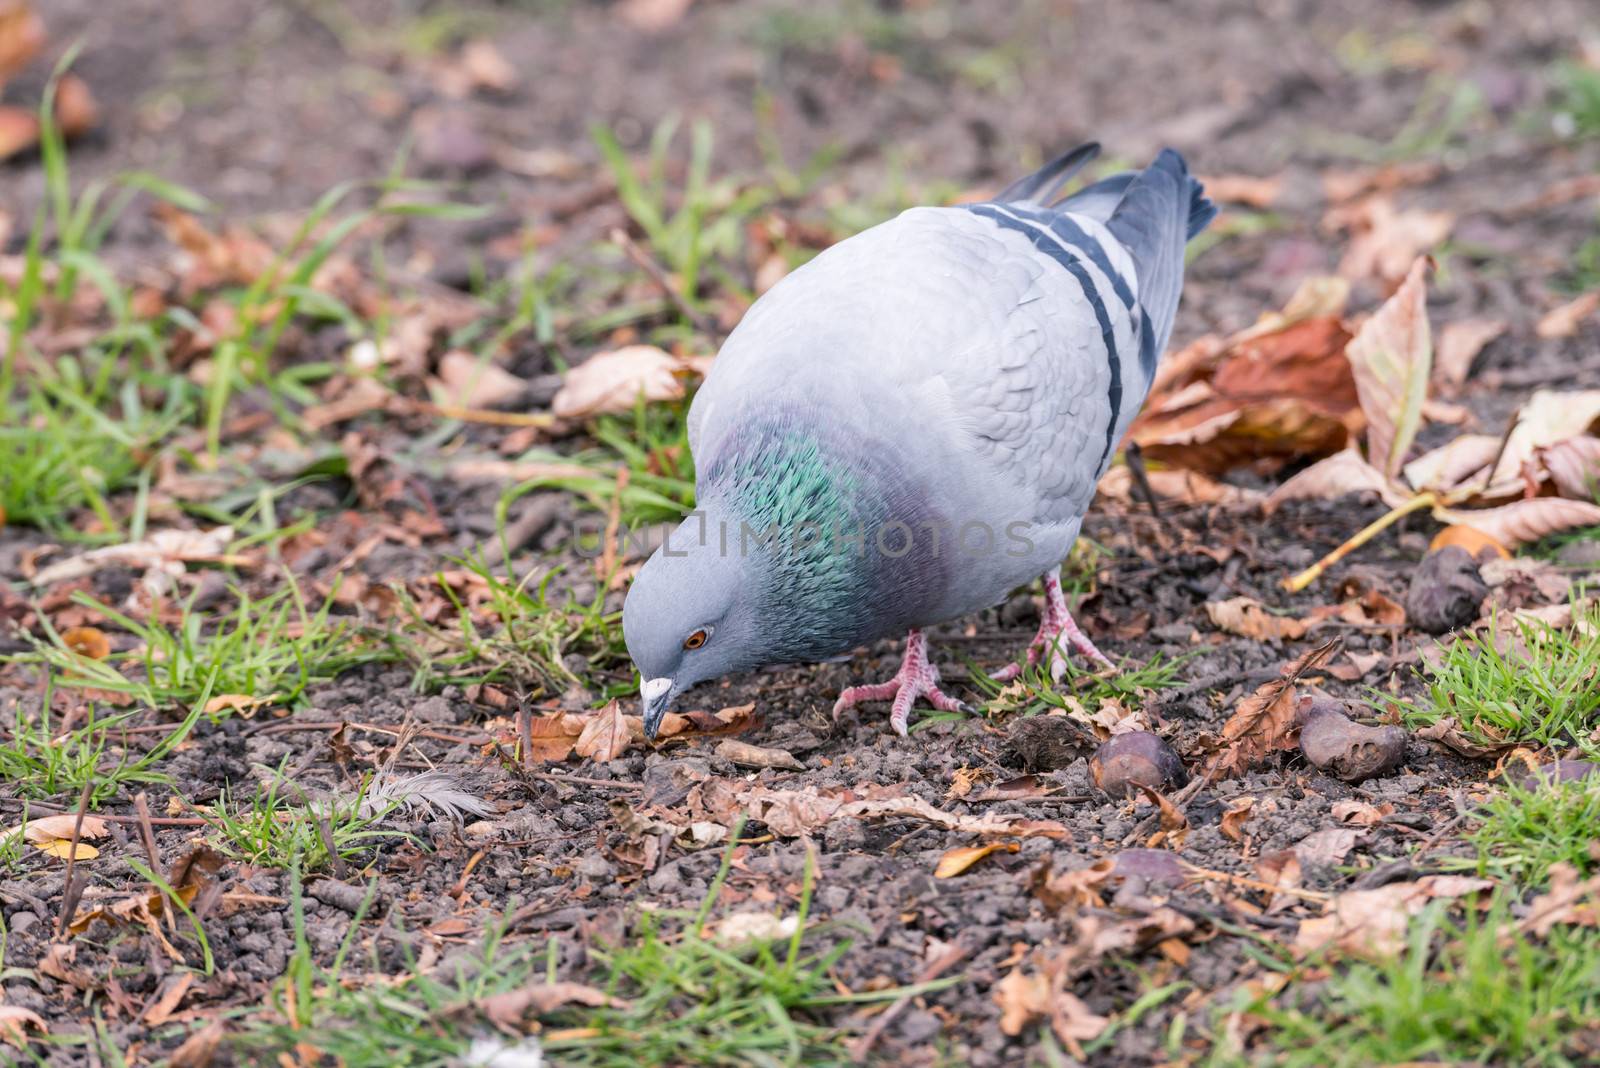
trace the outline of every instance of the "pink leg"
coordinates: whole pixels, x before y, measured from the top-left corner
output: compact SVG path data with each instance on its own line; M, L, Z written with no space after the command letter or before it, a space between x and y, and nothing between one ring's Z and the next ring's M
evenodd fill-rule
M1068 609L1057 570L1044 575L1045 606L1040 628L1028 648L1026 658L1028 666L1036 665L1048 649L1050 656L1051 678L1058 682L1065 673L1067 664L1062 646L1063 641L1081 655L1104 667L1112 667L1112 663L1077 626ZM998 681L1008 681L1023 673L1022 663L1014 662L991 676Z
M843 710L865 701L892 700L890 723L896 733L903 737L907 736L910 710L918 697L925 697L932 706L941 711L970 711L968 706L942 692L938 685L940 676L937 667L928 659L926 639L920 629L912 629L908 634L906 648L901 667L893 679L885 683L856 686L845 689L835 703L833 714L835 721Z

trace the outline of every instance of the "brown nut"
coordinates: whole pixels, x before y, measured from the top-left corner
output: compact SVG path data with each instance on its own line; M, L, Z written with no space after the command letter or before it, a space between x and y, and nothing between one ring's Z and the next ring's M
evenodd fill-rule
M1345 715L1343 703L1321 695L1310 695L1301 698L1300 748L1309 762L1319 769L1347 782L1354 783L1392 771L1403 763L1408 735L1402 728L1390 725L1371 727L1354 722Z
M1096 786L1111 797L1120 798L1141 793L1138 787L1148 787L1160 792L1189 781L1183 763L1161 737L1149 731L1134 731L1115 735L1099 746L1090 760L1090 772Z

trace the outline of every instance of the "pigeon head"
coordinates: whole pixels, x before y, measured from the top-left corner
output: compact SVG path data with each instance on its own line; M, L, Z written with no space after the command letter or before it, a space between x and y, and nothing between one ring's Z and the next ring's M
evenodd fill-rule
M757 622L760 610L754 593L760 585L761 559L720 543L721 520L699 511L680 523L635 577L624 605L623 630L629 653L640 673L646 736L654 737L666 712L680 693L697 683L766 664L769 651Z

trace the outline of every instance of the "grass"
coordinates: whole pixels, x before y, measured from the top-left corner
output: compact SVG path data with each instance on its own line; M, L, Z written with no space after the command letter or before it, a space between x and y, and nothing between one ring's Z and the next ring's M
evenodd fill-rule
M827 1014L846 1006L882 1002L948 985L949 981L856 994L838 994L828 972L850 946L825 925L807 924L814 873L807 867L792 936L726 945L706 933L706 926L733 860L732 842L696 914L643 912L621 944L589 946L590 967L576 974L561 975L559 943L511 945L499 929L490 929L471 962L427 971L411 960L405 977L363 983L341 974L360 917L330 968L316 965L305 936L301 891L296 877L291 906L297 949L272 999L273 1015L255 1019L236 1041L265 1060L275 1052L314 1050L348 1068L456 1064L477 1040L505 1042L484 1020L484 999L537 984L564 981L593 984L616 1001L604 1007L564 1007L541 1014L538 1042L550 1058L569 1066L770 1065L849 1064L842 1031L824 1022Z
M1570 125L1571 135L1580 138L1600 137L1600 70L1575 62L1559 64L1556 70L1557 95L1556 110L1559 125Z
M181 606L179 621L171 627L155 620L139 621L80 592L73 595L75 602L95 610L137 640L137 648L102 660L91 660L70 648L46 621L47 642L40 643L31 658L52 668L58 685L121 694L148 707L205 708L212 699L229 696L261 699L280 706L299 707L308 687L361 664L397 660L398 654L387 644L365 639L351 620L332 616L333 595L316 608L308 607L294 583L257 599L240 589L232 612L213 614L196 610L193 596ZM221 716L225 708L207 713Z
M1481 916L1469 911L1465 921L1451 921L1443 904L1431 905L1412 925L1404 953L1384 963L1354 963L1339 969L1317 988L1310 1003L1283 1009L1263 1000L1243 1007L1266 1023L1261 1056L1222 1062L1276 1068L1365 1068L1370 1065L1415 1063L1494 1064L1564 1068L1593 1063L1585 1049L1593 1042L1593 1021L1600 1010L1600 930L1557 926L1543 942L1514 933L1508 906L1502 898Z
M103 716L97 706L89 705L84 722L61 734L52 716L49 688L37 717L28 717L18 703L6 738L0 744L0 782L15 784L21 796L42 799L76 799L90 783L90 804L96 807L129 787L169 783L171 778L160 770L163 760L186 739L200 716L194 710L155 745L141 753L128 745L128 738L119 731L136 713L124 712Z
M413 664L417 689L435 690L449 684L511 683L533 698L558 693L571 686L595 684L594 674L627 661L620 630L620 613L606 611L603 587L584 605L567 592L558 592L559 568L551 568L535 584L533 571L520 580L498 573L477 557L457 562L482 592L478 609L460 599L441 575L437 583L451 603L452 620L431 622L413 596L400 590L400 604L407 623L391 632L390 642ZM571 655L579 654L589 670L582 676L566 665ZM631 680L619 693L631 690Z
M376 846L410 838L405 833L379 826L393 806L376 809L366 803L364 791L355 796L311 803L280 767L270 781L262 785L251 799L242 803L224 794L212 807L195 810L205 819L221 849L245 864L281 869L294 868L310 872L332 865L335 859L353 863Z
M1600 666L1600 611L1591 610L1568 628L1555 628L1538 622L1518 621L1496 641L1496 628L1460 637L1445 649L1439 662L1421 671L1427 694L1422 701L1399 703L1406 723L1413 728L1430 725L1445 717L1453 717L1468 738L1482 745L1518 745L1559 749L1577 748L1590 755L1600 751L1600 745L1589 736L1600 723L1600 688L1593 683Z
M1511 782L1482 805L1476 814L1479 822L1467 837L1477 850L1476 868L1480 874L1492 874L1524 886L1542 885L1552 864L1565 862L1587 876L1598 863L1590 850L1600 821L1600 781L1592 779L1567 783Z

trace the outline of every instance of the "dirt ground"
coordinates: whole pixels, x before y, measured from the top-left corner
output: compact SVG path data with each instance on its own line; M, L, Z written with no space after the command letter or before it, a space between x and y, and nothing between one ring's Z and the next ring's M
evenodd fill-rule
M430 292L492 286L524 262L559 265L628 223L589 131L603 125L637 156L664 115L712 121L717 175L761 173L774 142L792 167L827 149L834 159L793 207L882 204L890 184L916 191L992 189L1058 148L1094 137L1117 159L1140 160L1171 144L1203 175L1282 177L1266 224L1231 229L1193 262L1172 347L1242 329L1287 300L1303 278L1337 269L1349 237L1325 228L1328 172L1416 160L1429 166L1395 193L1402 205L1455 218L1429 298L1432 320L1504 319L1458 399L1464 418L1491 435L1536 388L1600 388L1600 319L1554 339L1535 332L1596 223L1592 196L1540 206L1540 194L1600 168L1600 140L1562 140L1529 118L1550 91L1549 70L1600 25L1585 0L1519 4L1281 0L778 3L702 1L664 29L641 29L601 2L210 3L203 0L55 0L42 8L54 54L81 39L76 67L101 105L99 128L70 149L74 182L147 169L211 198L223 217L269 225L341 182L405 167L492 211L471 222L414 219L385 234L387 260ZM899 740L876 705L832 724L828 712L842 687L892 674L900 645L886 642L843 663L776 669L694 693L694 708L756 707L741 741L794 754L801 771L739 767L709 738L670 739L606 763L508 764L520 680L417 691L411 664L360 665L271 714L203 719L146 791L161 867L184 855L200 833L191 811L282 767L312 797L337 792L409 734L399 768L450 768L494 809L488 839L443 818L400 821L415 838L330 881L377 879L378 916L367 916L345 968L352 982L422 946L448 961L509 913L509 939L558 942L561 968L581 969L588 944L625 930L639 904L694 911L716 875L723 853L641 830L632 811L677 811L705 781L919 799L947 812L1058 821L1061 834L1024 836L955 879L933 877L942 856L974 836L907 816L826 822L811 838L777 835L739 848L717 905L794 909L808 860L816 865L812 915L854 933L830 980L852 992L920 981L955 946L954 982L902 1006L866 1055L882 1064L1048 1064L1037 1025L1008 1036L993 990L1031 947L1069 940L1070 923L1029 888L1039 869L1073 871L1149 839L1153 804L1104 798L1091 782L1083 733L1020 727L1021 717L949 719ZM1314 640L1262 641L1219 631L1205 604L1242 596L1300 615L1352 580L1401 604L1436 525L1416 517L1354 554L1303 595L1278 585L1385 510L1348 501L1291 503L1267 517L1204 504L1100 502L1084 528L1103 553L1081 570L1079 622L1115 658L1178 665L1168 685L1128 696L1192 769L1202 764L1231 710ZM286 870L228 862L217 878L268 904L214 912L206 924L214 966L159 1028L141 1017L167 986L175 963L138 927L102 925L76 940L73 966L91 987L40 974L68 883L60 860L30 856L0 880L5 920L3 1002L39 1013L57 1037L101 1029L133 1064L160 1063L198 1021L258 1007L296 953ZM1290 752L1196 794L1178 855L1206 871L1253 878L1259 856L1294 848L1352 799L1386 811L1336 863L1305 868L1302 889L1325 894L1412 877L1451 842L1458 799L1492 767L1413 736L1399 771L1350 786ZM331 591L336 571L365 589L416 582L493 541L504 480L456 478L443 456L499 454L507 429L475 424L438 436L435 421L413 413L362 422L364 448L405 489L380 500L352 482L307 484L279 502L281 524L311 515L320 534L286 544L280 559L311 591ZM1203 1039L1168 1039L1263 975L1247 932L1275 938L1293 914L1238 903L1252 891L1214 878L1169 894L1195 932L1182 947L1091 961L1070 986L1092 1014L1117 1015L1148 989L1181 979L1193 985L1084 1054L1090 1065L1202 1064ZM1379 622L1332 622L1312 637L1344 640L1320 688L1350 702L1416 694L1417 632ZM595 571L571 542L607 518L570 494L523 497L510 520L546 508L546 522L508 561L512 574L560 572L557 589L591 597ZM948 680L1010 661L1038 624L1037 597L1019 592L1008 604L930 635ZM99 806L125 818L78 875L87 901L124 897L147 884L121 857L146 858L127 788ZM445 59L461 39L487 36L515 70L508 89L454 95ZM536 386L616 337L519 338L505 365ZM632 682L631 665L612 647L579 671L593 686L541 693L536 712L589 710ZM0 205L13 221L7 252L21 253L47 181L37 157L5 163ZM103 255L131 276L169 253L160 223L136 205L110 234ZM331 960L352 925L352 901L329 890L305 901L305 933L319 962ZM0 576L16 589L49 535L17 524L0 528ZM45 691L36 665L0 664L0 709L37 709ZM111 1063L85 1046L54 1045L33 1054L50 1065ZM1239 797L1256 799L1246 842L1224 833L1223 815ZM99 570L85 588L116 604L137 576ZM45 63L7 87L8 100L36 100ZM1351 307L1372 308L1387 294L1374 281L1356 283ZM1446 113L1462 85L1479 102L1456 126ZM341 349L334 332L305 342L305 360ZM861 1032L875 1017L842 1011L829 1022ZM0 795L12 823L24 792L9 781ZM1259 489L1283 478L1242 471L1232 481ZM553 443L565 455L593 445L582 432ZM240 580L264 594L278 581L264 571ZM1028 776L1022 795L992 789ZM0 634L0 654L27 648ZM1424 445L1456 432L1433 425Z

